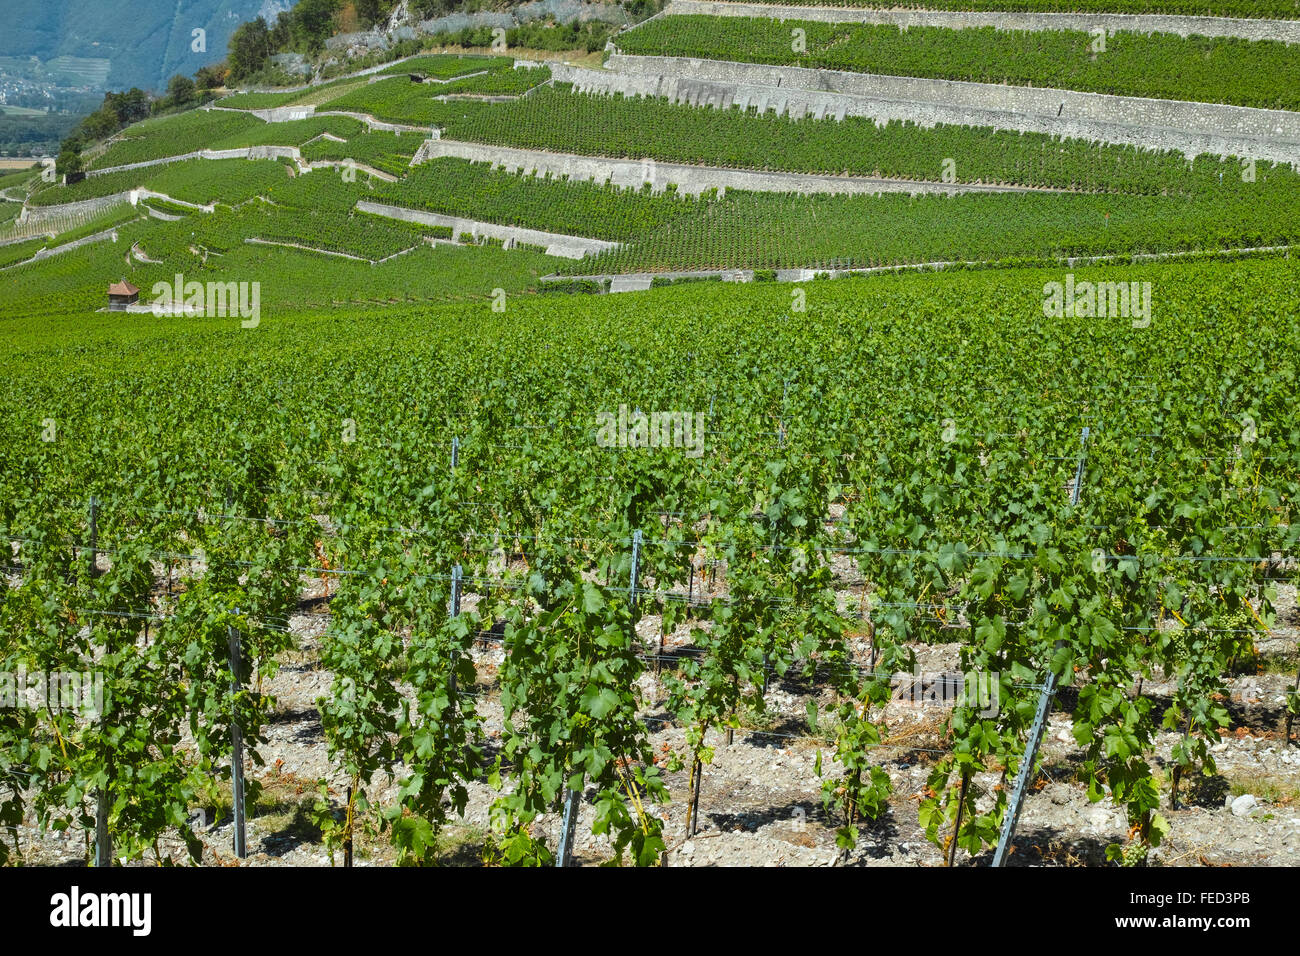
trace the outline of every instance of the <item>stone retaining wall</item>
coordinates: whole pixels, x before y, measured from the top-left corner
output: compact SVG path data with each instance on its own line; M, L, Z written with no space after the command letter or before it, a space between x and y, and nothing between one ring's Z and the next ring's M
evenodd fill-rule
M15 222L25 225L38 226L47 221L70 215L75 216L84 214L88 218L119 204L130 200L131 191L124 191L115 194L62 204L47 206L28 206L23 209Z
M205 149L177 155L87 171L87 176L91 177L130 170L145 168L193 159L242 159L255 160L284 158L299 161L302 157L297 147L291 147L263 145L243 148L220 150Z
M506 226L361 200L356 207L359 211L413 223L450 228L455 236L467 234L476 239L483 236L500 239L508 245L525 244L544 247L548 255L577 259L619 247L619 243L589 238L550 233L518 227Z
M111 228L58 246L44 248L36 252L29 261L35 261L57 255L91 244L103 241L110 238L116 241L118 227Z
M266 109L257 109L246 111L269 123L290 122L309 118L313 116L316 108L313 104L304 106L290 106Z

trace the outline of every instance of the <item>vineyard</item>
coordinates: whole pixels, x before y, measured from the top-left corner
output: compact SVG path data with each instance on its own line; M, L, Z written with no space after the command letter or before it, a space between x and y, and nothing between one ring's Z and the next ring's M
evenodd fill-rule
M1280 214L1284 208L1261 201L1258 195L1240 198L1198 196L1196 200L1168 197L1013 194L942 196L798 196L730 191L707 211L590 262L569 264L564 271L586 273L711 269L798 268L828 269L979 260L1051 259L1112 254L1134 255L1291 246L1300 238L1300 222Z
M698 57L870 73L1057 88L1108 94L1223 103L1272 109L1296 109L1300 104L1300 48L1279 42L1116 32L1106 36L1104 52L1095 51L1093 34L1076 31L1006 31L989 28L955 30L933 27L874 26L691 15L657 19L618 36L621 51L641 55ZM795 28L804 31L805 48L796 51L792 38Z
M360 135L366 128L363 123L349 117L329 116L320 116L282 123L265 123L234 135L217 140L210 148L217 149L234 149L264 145L299 146L326 134L342 138Z
M444 88L436 85L410 82L405 76L387 79L358 88L325 104L324 108L337 111L348 111L368 113L381 121L423 126L437 125L479 104L456 101L447 102L436 100Z
M953 158L952 182L1008 184L1087 191L1162 194L1233 190L1241 180L1241 162L1204 156L1191 163L1178 154L982 128L939 125L930 128L897 121L879 125L867 119L793 119L771 113L707 110L657 99L572 93L566 83L523 100L482 109L448 121L443 130L446 138L518 147L711 166L941 181L944 158ZM1295 177L1292 167L1258 164L1257 176Z
M459 58L431 57L408 61L390 71L401 74L352 89L341 96L323 101L320 109L368 113L383 121L416 125L437 125L463 113L462 107L472 108L476 97L519 96L550 80L550 70L544 66L512 68L512 60L496 58L485 62L466 58L462 66ZM447 77L439 82L412 83L408 75L419 73L437 77L441 72ZM441 97L456 97L451 101L443 101Z
M364 76L344 76L331 81L283 91L238 92L222 97L219 102L221 108L244 110L269 109L297 105L320 105L370 81ZM496 72L509 69L514 63L510 58L436 55L408 58L377 71L379 76L416 74L444 81L485 70Z
M0 173L0 190L22 186L32 179L39 171L34 166L27 169L23 169Z
M417 133L398 133L378 131L353 135L343 142L327 139L319 139L302 146L302 157L306 162L326 161L350 161L356 164L367 166L395 175L403 175L425 138Z
M466 78L450 82L439 88L438 95L446 96L457 95L477 95L482 96L505 95L521 95L549 81L552 75L548 67L542 66L504 70L499 70L484 76Z
M214 230L204 230L205 239L212 231L219 231L227 237L250 237L260 241L273 241L302 245L309 248L342 253L371 261L386 259L420 245L428 229L353 212L349 209L307 208L280 208L262 204L254 204L243 208Z
M282 163L271 160L195 160L161 166L156 170L141 170L143 177L136 175L140 186L171 196L180 201L206 205L211 203L238 204L270 190L288 180L288 168Z
M196 115L213 117L204 121L173 126L163 125L152 128L148 133L126 138L113 144L96 162L97 168L104 169L184 155L205 149L227 150L269 145L280 146L300 146L326 133L345 138L361 134L365 128L362 123L349 117L321 116L281 123L268 123L245 113L213 110L206 114L178 114L182 117ZM62 190L48 189L45 195L58 195ZM116 172L108 172L103 176L115 176Z
M610 298L583 311L521 300L499 319L482 306L370 317L347 335L321 340L322 320L305 316L253 344L207 320L141 365L136 351L154 332L124 329L95 390L62 391L52 373L76 355L27 322L6 361L3 529L13 548L3 606L6 661L67 671L106 661L105 713L89 723L71 711L22 712L3 726L9 793L54 830L90 831L103 804L121 858L158 857L160 837L203 854L187 808L214 799L235 738L262 767L277 712L269 687L306 623L330 685L317 707L330 759L316 812L324 845L338 852L382 835L405 863L432 862L450 818L488 792L487 852L504 864L550 863L556 844L534 825L570 792L585 795L596 857L650 865L684 832L668 801L703 819L711 809L693 785L725 751L719 732L800 734L818 748L823 825L848 857L876 841L873 820L906 812L939 850L985 861L1000 832L1041 687L1050 677L1067 689L1079 787L1125 814L1132 834L1106 851L1119 860L1149 855L1178 830L1167 774L1150 759L1158 739L1171 737L1186 796L1215 765L1215 746L1233 721L1224 688L1277 627L1278 592L1294 595L1299 423L1292 400L1299 315L1275 290L1295 283L1293 262L1148 268L1137 275L1160 288L1159 319L1143 330L1118 320L1042 322L1043 271L808 290L809 311L790 313L788 292L698 287L627 305ZM894 793L886 675L910 670L917 654L953 644L963 672L992 673L1002 705L994 716L960 703L926 745L926 789L919 806ZM595 412L627 405L700 410L702 450L602 447ZM793 724L775 709L790 693L810 704ZM681 730L666 753L651 714ZM58 441L46 442L27 408L56 423ZM165 386L182 367L191 385L183 396ZM486 673L480 643L505 652ZM228 388L235 377L259 381L257 393ZM242 682L230 694L229 646ZM253 795L275 772L254 770ZM879 388L854 386L865 368Z
M512 68L514 64L513 57L504 57L433 55L415 57L379 70L381 75L405 74L415 74L444 81L483 71L497 72L506 71Z
M624 866L1227 867L1300 865L1300 304L1300 155L1288 117L1222 105L1300 112L1300 45L1159 33L1040 30L952 29L701 15L657 4L387 5L339 4L336 37L319 50L277 21L318 80L296 89L237 88L236 53L215 104L142 121L82 147L92 175L0 174L0 543L0 866ZM924 9L1126 13L1300 19L1298 0L938 0ZM913 83L845 88L818 70L1075 91L946 101ZM1098 93L1180 101L1113 112ZM426 34L425 14L472 30Z
M186 154L205 148L214 148L217 141L265 126L264 122L249 114L220 110L196 110L164 118L146 121L128 129L101 154L94 159L91 168L107 168Z
M709 217L709 201L678 198L672 195L649 196L607 185L529 179L490 168L487 164L445 157L416 166L400 183L378 185L368 199L507 225L526 225L540 230L614 240L632 240Z
M249 110L272 109L300 104L303 99L334 98L366 81L365 79L343 79L304 89L295 89L282 92L237 92L221 97L215 105L224 110Z
M45 236L28 240L8 243L0 246L0 267L7 266L30 258L47 244Z
M86 208L69 211L60 211L52 216L20 222L14 222L0 229L0 240L18 240L41 236L51 240L46 245L54 244L54 237L59 242L69 242L86 235L96 233L135 217L136 213L126 201L114 201L101 208ZM12 246L4 246L6 253L12 255ZM26 243L15 243L24 248L29 248Z
M280 243L312 250L338 253L369 261L383 260L421 245L425 236L435 234L426 227L382 219L353 210L359 198L375 198L375 189L368 176L359 173L355 182L347 182L342 170L324 169L277 181L256 198L231 209L221 208L210 215L157 229L157 236L148 241L149 248L168 259L184 257L183 248L194 243L224 256L248 241Z
M407 242L414 250L380 264L322 255L311 250L248 244L242 240L256 236L229 236L227 250L208 249L193 231L208 220L191 217L174 223L130 222L118 229L118 243L104 242L5 272L5 280L26 291L20 300L5 303L5 315L40 316L103 309L105 277L126 277L142 291L142 301L152 299L151 289L160 282L170 285L177 273L205 282L260 281L260 306L263 314L295 315L299 310L389 306L486 299L496 287L514 295L535 286L539 276L552 272L554 260L536 252L472 246L432 248L419 242L422 235L436 235L438 230L422 229ZM325 248L343 251L362 248L359 240L347 236L332 239ZM129 260L129 250L136 241L156 264ZM212 227L220 237L221 223L215 219ZM350 221L339 225L351 232Z

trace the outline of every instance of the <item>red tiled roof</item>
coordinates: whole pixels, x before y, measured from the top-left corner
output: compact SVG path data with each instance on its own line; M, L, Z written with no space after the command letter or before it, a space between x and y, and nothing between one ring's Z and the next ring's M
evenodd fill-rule
M129 296L139 293L139 289L128 282L124 280L118 283L110 284L108 292L109 295Z

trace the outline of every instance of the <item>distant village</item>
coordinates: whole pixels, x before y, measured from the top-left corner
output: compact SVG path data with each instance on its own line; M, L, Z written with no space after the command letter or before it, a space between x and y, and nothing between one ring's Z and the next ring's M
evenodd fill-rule
M54 71L34 59L0 58L0 157L40 157L56 153L60 142L81 117L93 111L102 99L107 66L67 71ZM94 65L99 61L83 61Z

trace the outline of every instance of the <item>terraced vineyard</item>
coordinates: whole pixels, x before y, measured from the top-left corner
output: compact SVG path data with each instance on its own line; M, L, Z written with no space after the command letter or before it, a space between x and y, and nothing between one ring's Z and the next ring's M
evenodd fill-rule
M156 127L145 134L128 138L113 144L96 162L96 168L104 169L184 155L201 150L230 150L261 146L299 146L327 133L341 137L356 136L366 129L362 123L349 117L329 116L314 117L283 123L267 123L248 114L212 110L204 121L191 123L189 128L175 129L168 125Z
M1091 33L1072 31L1005 31L992 28L949 30L939 28L856 25L725 17L676 16L653 21L618 37L621 51L639 55L698 57L870 73L938 78L987 83L1009 83L1119 95L1225 103L1263 108L1296 110L1300 101L1300 48L1276 42L1117 32L1106 36L1104 53L1093 50L1096 39ZM794 49L792 30L803 30L806 48Z
M54 208L95 198L109 196L142 187L166 194L183 201L204 204L218 200L230 204L241 202L261 193L288 176L285 165L275 160L214 160L194 159L158 166L118 171L91 177L70 186L53 186L37 192L29 200L30 205Z
M1298 865L1294 718L1300 714L1300 418L1294 394L1300 367L1300 161L1285 163L1290 117L1215 110L1202 126L1179 127L1178 104L1199 101L1295 111L1296 46L1118 32L1094 58L1083 33L891 28L669 12L615 35L623 53L686 57L658 75L630 57L559 53L553 61L424 52L365 74L333 45L312 64L341 79L277 92L237 91L211 108L128 126L72 186L6 176L14 217L0 225L5 350L0 355L0 670L100 675L99 708L0 706L0 863L78 864L100 849L122 863L629 865ZM814 105L778 71L712 74L693 58L1066 87L1083 97L1043 110L969 108L983 125L878 121ZM998 8L1300 18L1291 0L1017 1ZM1104 117L1090 91L1174 98L1167 111ZM196 159L116 170L192 152L273 146L279 159ZM141 291L132 311L107 311L106 286L125 280ZM1163 148L1106 145L1117 127L1135 128ZM97 203L142 188L163 198Z
M23 241L11 242L0 246L0 267L7 266L30 258L38 251L46 245L46 239L42 237Z
M0 227L0 241L9 241L29 239L36 236L43 236L61 242L69 242L86 235L103 231L136 215L125 199L109 202L100 207L77 208L70 210L57 210L53 215L33 217L21 222L16 220L4 227Z
M166 118L147 121L129 129L92 162L91 168L107 168L184 154L207 148L214 148L213 144L227 137L244 134L266 124L250 115L219 110L193 111Z
M0 175L0 190L21 187L33 178L40 170L32 168L9 171Z
M224 250L247 239L300 245L308 248L345 254L369 260L381 260L421 245L424 236L434 234L429 229L352 212L358 196L369 195L363 187L350 187L330 172L317 172L294 181L293 188L272 192L273 201L251 203L228 215L219 216L202 224L195 234L207 246Z
M443 131L447 138L528 148L699 165L942 181L945 159L952 159L951 182L1012 184L1063 189L1151 194L1200 193L1219 188L1233 190L1242 179L1239 160L1202 157L1190 165L1182 154L1096 144L1041 135L942 125L928 127L902 122L878 124L866 119L793 119L773 113L755 114L732 110L703 109L652 98L627 98L593 94L574 94L566 83L514 103L501 104L449 120ZM1295 178L1292 166L1257 165L1257 177Z
M499 56L492 57L474 56L435 55L410 58L385 68L379 72L383 75L416 73L434 79L449 80L469 74L485 71L498 72L511 69L514 64L512 58Z
M264 91L248 92L238 92L221 97L215 105L224 110L245 110L274 109L296 104L311 92L318 95L333 96L343 95L344 89L354 87L365 81L351 80L340 80L333 83L305 89L294 89L283 92Z
M1300 222L1275 216L1278 208L1252 197L1239 202L1153 197L1050 196L1018 194L957 196L797 197L731 191L702 216L692 218L595 262L570 265L567 272L651 272L672 270L782 268L846 268L899 265L908 263L1050 259L1111 254L1118 249L1137 255L1226 249L1291 246L1300 238Z
M404 77L394 77L353 91L326 104L326 108L333 110L366 112L385 122L425 126L437 125L477 104L441 101L435 98L446 88L433 85L412 83Z
M395 175L403 175L425 138L417 133L396 133L383 131L350 135L343 143L330 139L318 139L302 146L303 159L309 162L324 161L351 162L380 170Z
M551 71L546 66L537 66L506 70L499 70L482 77L472 77L449 82L440 88L439 95L521 95L551 80Z
M372 197L377 201L497 223L528 226L546 231L625 241L634 240L708 215L708 203L667 196L645 196L608 186L585 183L563 183L529 180L466 161L447 158L429 162L415 168L401 183L377 186Z

